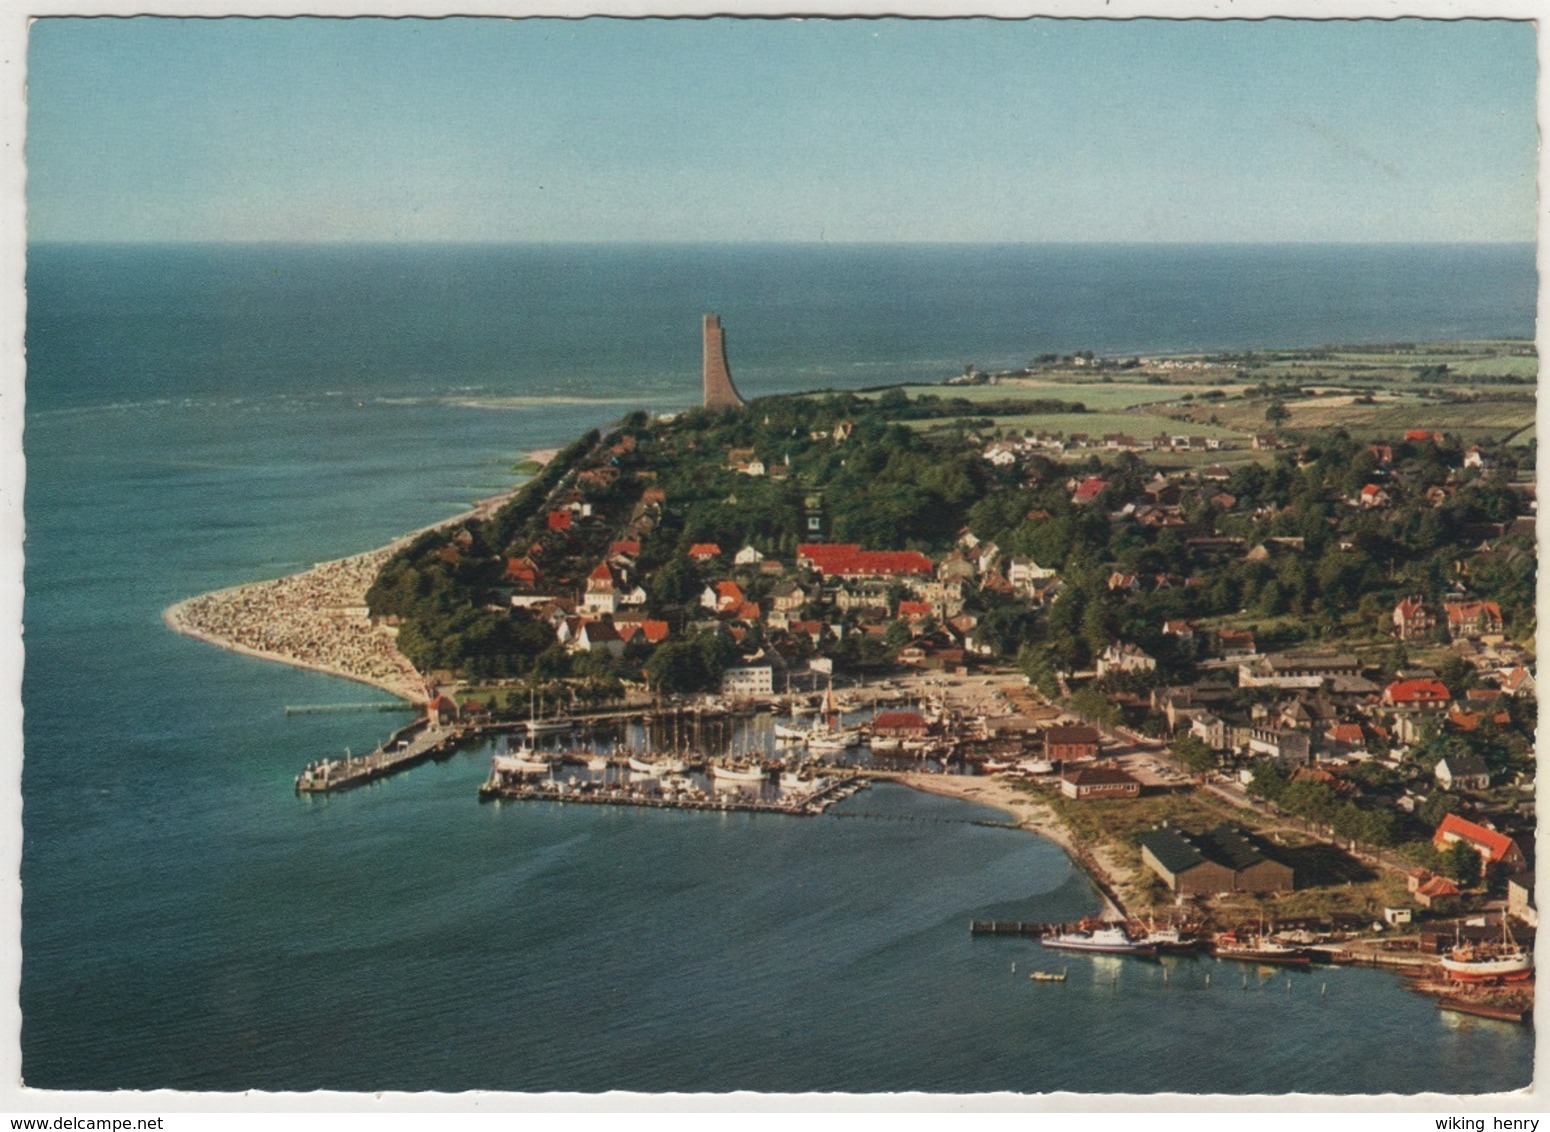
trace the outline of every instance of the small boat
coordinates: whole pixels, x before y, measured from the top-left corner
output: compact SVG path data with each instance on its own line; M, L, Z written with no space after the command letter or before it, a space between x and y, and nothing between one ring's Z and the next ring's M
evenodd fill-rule
M875 753L893 753L901 750L903 740L897 737L880 737L874 734L869 741L870 749Z
M853 730L840 729L832 731L813 731L807 741L810 749L818 752L839 751L857 747L860 742L860 734Z
M1212 945L1211 952L1215 957L1265 965L1306 967L1310 965L1311 957L1306 949L1280 943L1263 934L1253 935L1240 939L1232 931L1218 936Z
M761 766L731 766L712 763L707 770L710 776L720 782L747 784L761 784L768 781L769 773Z
M1200 946L1201 941L1197 936L1180 930L1176 925L1170 924L1164 927L1159 927L1153 922L1148 921L1146 934L1141 937L1143 942L1155 945L1161 954L1176 954L1194 951Z
M807 742L809 738L809 732L805 729L790 727L780 723L775 723L773 728L775 738L777 742L794 744Z
M1031 980L1037 982L1057 983L1066 981L1067 977L1066 970L1059 972L1034 971L1030 976Z
M1158 949L1155 945L1132 939L1122 925L1107 925L1090 930L1065 933L1052 937L1041 937L1041 946L1054 949L1090 952L1114 955L1155 955Z
M1461 982L1518 981L1529 978L1533 973L1533 954L1515 941L1503 915L1502 921L1503 937L1500 942L1473 942L1459 940L1441 956L1440 963L1450 979Z
M528 776L548 774L552 768L552 764L545 760L530 757L532 752L520 752L510 755L495 755L492 760L492 771L496 774L511 774L521 776Z

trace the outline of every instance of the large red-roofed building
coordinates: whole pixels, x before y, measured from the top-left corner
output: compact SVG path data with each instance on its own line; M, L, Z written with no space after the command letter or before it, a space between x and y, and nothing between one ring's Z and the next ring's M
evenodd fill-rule
M1510 868L1523 868L1526 862L1523 852L1512 838L1451 813L1446 815L1436 830L1433 840L1435 847L1442 851L1457 841L1465 841L1481 855L1483 864L1502 864Z
M916 551L890 551L864 550L857 544L801 544L797 551L797 564L810 567L826 577L863 578L907 576L929 576L935 571L931 559Z

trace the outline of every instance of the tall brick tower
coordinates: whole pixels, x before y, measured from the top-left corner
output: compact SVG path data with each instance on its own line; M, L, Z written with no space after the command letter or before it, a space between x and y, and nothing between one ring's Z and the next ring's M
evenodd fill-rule
M714 314L706 314L703 321L703 385L704 407L711 409L733 409L743 407L745 403L733 384L727 363L724 338L719 316Z

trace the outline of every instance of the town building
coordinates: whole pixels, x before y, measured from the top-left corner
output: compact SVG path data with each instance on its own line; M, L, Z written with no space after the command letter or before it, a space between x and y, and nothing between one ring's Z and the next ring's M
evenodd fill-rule
M1126 772L1116 767L1100 766L1086 766L1065 771L1060 778L1060 793L1069 798L1081 800L1100 798L1137 797L1140 791L1140 782Z
M1096 758L1100 747L1100 735L1096 729L1087 725L1064 725L1048 728L1043 735L1045 758L1049 761L1071 761Z
M1192 833L1166 826L1148 831L1138 838L1143 862L1156 873L1176 895L1210 895L1229 892L1269 893L1291 891L1295 886L1294 869L1268 857L1236 827L1224 824L1204 833Z
M744 699L769 696L773 694L773 667L769 665L758 665L728 668L723 672L721 680L721 694L733 698Z
M1509 868L1521 869L1527 864L1522 850L1511 837L1451 813L1446 815L1434 834L1433 845L1442 851L1459 841L1465 842L1482 857L1482 871L1486 865L1503 865Z

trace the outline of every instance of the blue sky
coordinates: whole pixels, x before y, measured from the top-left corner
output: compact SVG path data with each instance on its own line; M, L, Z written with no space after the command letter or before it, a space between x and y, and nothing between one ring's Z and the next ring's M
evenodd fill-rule
M1532 241L1535 217L1534 29L1501 21L1062 21L188 20L46 19L33 24L28 55L28 201L30 238L76 240L258 240L1333 241Z

